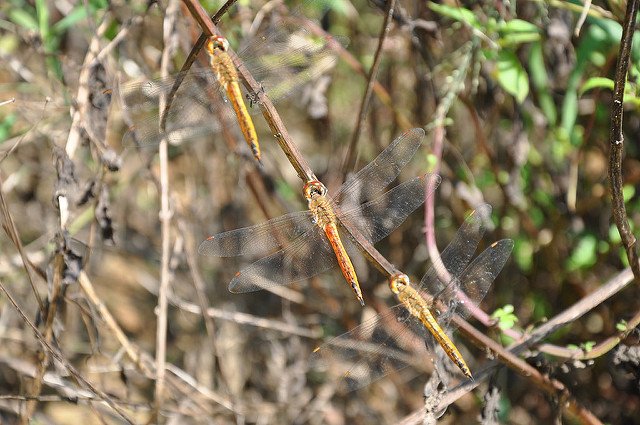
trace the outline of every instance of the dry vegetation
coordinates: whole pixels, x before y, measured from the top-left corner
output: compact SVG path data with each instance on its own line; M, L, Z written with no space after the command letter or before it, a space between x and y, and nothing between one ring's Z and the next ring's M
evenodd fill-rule
M298 175L274 138L277 116L253 115L262 144L263 165L258 167L233 120L224 121L221 132L170 146L139 149L122 142L134 120L120 101L127 84L179 71L201 31L189 2L133 2L10 0L0 5L0 102L1 178L0 325L0 423L184 423L329 424L418 423L439 420L443 423L640 423L640 374L636 327L637 296L626 254L613 221L607 170L613 82L625 9L621 2L566 3L549 1L399 2L379 49L388 2L312 1L296 13L308 15L313 28L350 39L345 51L334 45L336 66L275 106L290 139L321 181L336 183L357 127L356 170L366 164L407 128L422 127L428 132L422 147L400 174L400 182L436 169L443 180L426 205L434 210L438 249L447 246L468 212L485 202L493 206L493 227L483 237L478 252L500 238L514 239L514 252L481 305L485 313L499 312L496 321L478 313L455 338L477 379L472 383L456 375L445 389L430 379L431 362L387 376L356 392L343 392L337 380L310 368L309 355L329 336L343 333L396 302L384 277L361 256L354 256L367 306L360 307L337 269L283 288L277 293L230 294L226 285L249 259L198 256L198 246L208 235L249 225L305 208ZM635 191L639 177L637 77L640 46L632 47L624 116L624 193L631 230L640 223L640 203ZM387 260L414 278L424 275L429 263L425 242L423 209L419 209L376 247ZM258 1L231 6L218 27L236 49L258 25L266 32L297 6ZM358 123L358 112L368 80L365 72L379 58L380 62L365 121ZM205 6L212 15L222 6L209 1Z

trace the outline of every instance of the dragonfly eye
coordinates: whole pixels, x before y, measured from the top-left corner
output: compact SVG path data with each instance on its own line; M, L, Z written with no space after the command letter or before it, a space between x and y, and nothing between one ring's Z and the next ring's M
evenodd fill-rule
M398 294L404 290L410 283L409 279L407 275L398 273L393 275L389 278L389 283L391 291L395 294Z
M229 48L229 43L227 39L223 37L217 36L211 36L207 45L207 49L211 55L216 50L227 51Z
M305 198L311 199L317 196L325 196L327 192L326 188L321 182L317 181L311 181L306 184L303 189Z

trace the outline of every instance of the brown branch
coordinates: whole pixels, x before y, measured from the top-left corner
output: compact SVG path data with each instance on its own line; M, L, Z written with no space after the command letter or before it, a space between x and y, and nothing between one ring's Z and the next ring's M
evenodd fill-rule
M609 138L610 151L609 164L609 177L614 219L619 232L636 281L640 283L640 267L635 246L636 239L631 230L628 222L622 189L624 183L622 175L622 162L624 137L623 132L623 100L632 44L639 1L635 0L628 0L619 53L619 57L616 70L614 91L611 109L611 126Z
M392 17L394 12L395 0L389 0L387 3L387 8L385 17L379 39L377 48L371 68L368 76L366 89L361 102L359 111L353 135L343 162L341 173L343 177L355 167L357 155L357 147L363 122L368 111L368 107L370 102L374 85L381 61L384 42L389 32L392 21Z

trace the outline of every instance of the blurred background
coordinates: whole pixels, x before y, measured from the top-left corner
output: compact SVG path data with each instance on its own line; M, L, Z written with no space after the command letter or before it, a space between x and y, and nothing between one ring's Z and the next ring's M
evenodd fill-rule
M265 291L234 295L226 289L234 274L257 258L199 256L198 245L209 236L306 208L300 181L256 104L251 108L262 150L262 166L254 160L223 97L213 107L190 99L211 89L207 55L201 52L168 120L176 129L194 128L199 121L207 131L174 135L168 149L168 187L171 212L167 272L170 281L167 338L167 384L159 419L153 415L157 297L162 267L161 182L158 144L137 145L152 140L158 112L152 86L167 91L174 79L161 77L161 68L175 76L202 30L181 2L8 0L0 8L0 159L4 237L0 238L0 281L24 313L77 371L103 393L92 392L58 359L39 371L41 343L4 293L0 296L0 423L16 423L31 408L33 423L125 423L103 400L107 397L137 423L396 423L422 411L431 362L391 374L355 392L342 392L337 380L309 368L311 352L330 337L344 333L396 303L385 278L360 255L353 255L367 306L359 306L337 268L280 289L278 295ZM611 213L607 182L609 112L625 2L463 1L424 2L398 1L382 49L377 81L355 149L357 172L409 127L424 127L427 136L413 159L403 168L397 183L437 169L443 180L433 195L437 248L444 250L469 212L486 202L492 206L491 223L476 252L502 238L514 239L514 251L480 306L497 320L490 328L471 320L478 329L506 347L514 341L503 329L527 333L604 285L628 265ZM344 178L342 169L357 123L368 74L378 48L388 4L383 1L312 0L305 3L238 1L222 18L218 27L269 94L275 83L292 81L280 92L272 91L277 111L299 151L332 194ZM621 329L638 308L636 287L628 287L544 340L558 348L555 356L532 348L524 357L541 372L563 383L573 397L604 423L640 423L636 333L591 360L574 360ZM447 408L441 423L551 423L563 416L562 401L538 389L532 381L502 366ZM429 267L422 206L375 248L417 282ZM624 192L632 228L640 222L640 204L635 192L640 175L636 143L639 127L637 84L640 47L634 44L625 102ZM267 42L284 33L317 43L320 52L282 70L278 60L296 44L271 45ZM455 340L474 372L490 361L484 352L456 334ZM31 393L41 375L40 402L30 405L20 397ZM202 5L212 16L223 4L207 0ZM127 103L130 92L150 95L137 103ZM322 32L336 36L337 45L327 45ZM111 313L114 323L104 319L99 304ZM167 33L173 45L162 60Z

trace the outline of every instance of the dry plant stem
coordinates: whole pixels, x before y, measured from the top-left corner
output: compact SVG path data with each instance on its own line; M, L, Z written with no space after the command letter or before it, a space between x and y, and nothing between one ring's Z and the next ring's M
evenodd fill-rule
M109 311L99 298L95 291L91 282L86 273L81 272L79 279L80 286L91 305L98 313L108 328L112 331L130 359L146 377L153 378L156 373L154 365L147 354L130 342ZM220 405L231 411L237 412L233 407L230 401L208 389L198 384L194 384L195 380L184 371L180 371L171 364L167 364L167 370L171 370L179 379L189 386L197 390L199 393L215 403ZM166 380L171 381L170 375ZM175 382L173 385L178 386Z
M430 172L439 173L441 164L445 134L444 121L453 102L457 98L458 94L464 87L464 83L472 56L472 44L468 43L466 47L467 50L464 55L464 59L458 68L454 71L451 86L436 109L433 125L435 126L434 131L434 140L432 146L432 154L436 161L433 168ZM446 268L442 262L439 251L436 244L434 222L434 208L435 196L430 196L425 199L425 224L424 222L426 244L429 257L437 270L441 272L444 276L439 276L443 282L450 282L450 277ZM432 187L427 187L425 193L433 193ZM470 306L474 303L466 303Z
M36 338L44 347L48 354L63 365L72 376L86 388L97 396L117 413L126 422L133 425L134 423L122 409L114 402L112 398L94 386L77 370L70 364L64 355L54 346L50 343L46 341L45 336L39 331L35 325L27 316L10 293L6 289L4 285L0 282L0 290L6 297L15 309L23 321L33 331Z
M31 269L35 267L26 254L17 228L10 212L4 196L2 175L0 173L0 213L3 219L3 226L4 230L16 247L20 255L21 260L35 298L38 304L40 314L44 317L45 309L42 298L37 290L32 274Z
M64 264L63 253L59 252L54 255L53 275L52 284L48 305L44 319L44 330L43 337L47 343L52 344L54 337L53 325L57 311L57 307L59 303L62 289L62 276ZM38 362L32 384L28 391L30 396L34 397L40 395L44 381L44 376L49 365L50 360L49 353L45 350L38 350ZM37 406L37 400L31 400L27 402L25 410L21 417L21 423L24 425L28 424Z
M460 330L466 335L479 347L484 350L487 349L503 363L513 370L533 383L539 388L556 399L566 412L578 418L582 424L602 424L588 409L580 404L572 395L569 389L561 382L555 379L552 379L542 373L512 352L504 348L483 333L474 328L467 322L456 316L454 319ZM446 396L440 407L443 408L449 404ZM477 374L478 377L483 377L484 370ZM471 382L471 386L476 386L477 382Z
M632 42L638 8L639 0L629 0L627 5L616 71L613 98L611 109L611 126L609 138L610 151L609 164L609 177L614 219L626 251L629 263L633 271L636 282L640 283L640 267L636 250L636 239L631 230L628 222L622 189L624 183L622 175L622 162L624 137L623 132L623 99L627 73L629 65Z
M105 31L110 27L111 21L107 13L104 17L89 45L89 50L85 56L82 68L79 76L78 91L75 98L77 103L77 108L73 114L71 127L65 148L67 155L72 160L81 140L82 129L85 127L84 121L87 116L87 110L89 102L90 92L88 85L90 76L91 67L99 53L100 49L100 44L103 39Z
M285 322L259 317L244 313L225 310L209 307L206 311L206 316L222 320L231 321L239 324L277 331L289 335L295 335L308 338L315 339L322 337L323 331L320 329L309 329L292 325ZM195 314L202 314L202 308L172 295L170 302L183 311Z
M87 299L91 304L114 335L119 344L123 347L129 358L147 378L154 379L155 373L142 359L138 349L132 345L107 308L96 293L90 280L85 272L81 271L78 282Z
M182 234L187 236L187 240L185 246L185 253L191 277L194 283L200 307L202 312L206 312L209 307L209 301L206 294L206 285L202 277L199 272L196 261L197 254L194 248L196 245L192 233L188 231L186 223L182 220L178 220L178 226ZM212 363L211 369L215 374L216 367L217 351L215 341L215 324L212 317L206 314L202 314L209 339L211 349Z
M355 167L357 155L357 147L362 127L370 102L374 84L378 73L379 67L381 61L384 42L389 32L395 5L395 0L389 0L387 3L387 9L381 32L379 37L378 46L375 54L373 63L369 72L366 89L362 99L353 135L344 161L342 167L341 175L345 176Z
M167 317L167 294L170 282L170 247L171 213L169 202L168 153L168 141L163 137L159 146L161 205L160 214L162 244L160 281L157 307L156 352L156 378L154 408L156 421L160 423L160 409L163 404L165 380ZM161 62L161 74L163 78L168 76L168 65L176 43L175 24L179 8L177 0L171 0L167 8L163 28L164 47ZM164 110L166 99L160 98L160 109Z
M584 6L582 5L564 1L565 0L532 0L532 2L539 3L547 4L547 5L561 9L568 10L580 14L584 12ZM591 5L587 12L587 15L598 18L603 18L609 20L617 20L614 14L600 6L595 5Z
M574 32L575 37L579 37L581 28L585 21L592 3L592 1L590 0L586 0L583 5L583 9L576 24L576 26Z

